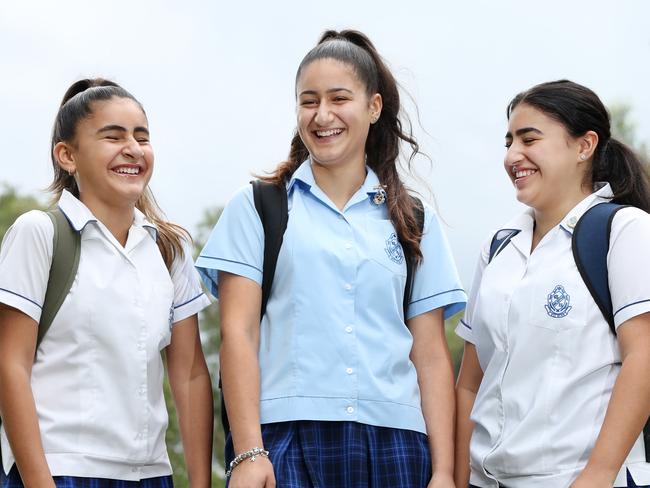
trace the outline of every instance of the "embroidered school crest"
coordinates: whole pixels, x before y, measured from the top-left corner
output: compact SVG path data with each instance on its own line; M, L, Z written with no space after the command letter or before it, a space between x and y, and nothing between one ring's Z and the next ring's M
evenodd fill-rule
M174 313L174 309L173 305L170 307L168 321L169 330L171 331L173 326Z
M391 260L397 264L401 264L404 260L404 256L402 248L397 237L395 233L392 233L386 241L386 245L385 250L388 256Z
M572 307L570 304L570 297L565 290L563 286L557 285L547 297L547 303L545 308L549 316L556 318L560 318L564 317L568 314Z

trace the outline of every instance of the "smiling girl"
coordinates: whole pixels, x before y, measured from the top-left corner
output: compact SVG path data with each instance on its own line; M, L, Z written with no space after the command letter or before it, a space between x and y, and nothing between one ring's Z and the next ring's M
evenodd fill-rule
M366 486L433 487L453 486L453 373L444 333L444 318L463 308L465 299L447 243L438 220L430 208L425 209L423 233L418 225L412 200L396 171L401 143L409 144L412 158L419 149L411 135L403 131L398 90L394 78L367 37L356 31L328 31L302 61L296 74L297 131L291 143L289 158L267 180L287 192L289 217L265 314L260 318L262 270L264 266L264 231L255 208L251 186L242 189L227 206L197 263L206 282L219 297L222 335L221 361L223 390L232 432L225 447L232 472L230 487L362 487ZM419 262L406 312L404 302L408 256Z
M611 136L609 114L594 92L567 80L541 84L516 96L509 105L504 167L515 188L516 198L530 208L503 228L514 237L490 258L490 242L483 248L465 316L456 331L466 342L457 388L457 486L495 487L598 488L650 486L650 469L641 432L650 414L650 219L650 187L641 163L631 150ZM572 251L572 238L582 216L595 205L609 201L633 206L619 210L611 221L607 266L616 335L612 331L581 276Z
M2 463L8 475L1 487L171 487L171 469L165 445L167 415L163 393L163 350L178 413L191 486L210 487L212 406L210 381L199 340L196 313L208 304L191 261L188 235L183 229L164 220L148 188L154 162L147 117L138 100L113 82L99 79L78 81L67 90L57 115L52 136L52 156L55 176L51 187L60 210L81 240L79 264L73 285L37 349L37 335L53 252L53 223L44 212L32 211L20 216L5 236L0 254L0 410L2 417Z

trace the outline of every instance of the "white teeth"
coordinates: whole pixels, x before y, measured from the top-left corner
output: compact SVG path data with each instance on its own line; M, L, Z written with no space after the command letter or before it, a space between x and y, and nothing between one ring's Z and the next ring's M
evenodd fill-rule
M317 136L320 137L326 137L339 134L342 132L342 129L330 129L332 130L320 131L316 131Z
M120 167L114 170L114 171L118 173L125 174L139 174L140 172L140 168L138 167L132 168L134 167Z
M537 172L537 170L520 170L514 172L516 178L521 178L532 175L533 174Z

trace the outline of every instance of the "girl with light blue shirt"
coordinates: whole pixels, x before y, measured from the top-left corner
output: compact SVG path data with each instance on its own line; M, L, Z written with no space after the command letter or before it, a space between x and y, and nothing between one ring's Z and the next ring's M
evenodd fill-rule
M399 177L396 164L402 142L411 146L411 159L418 151L416 140L402 129L398 89L394 78L367 37L356 31L328 31L301 62L296 76L297 132L292 141L289 158L266 180L287 189L289 215L266 312L260 318L261 286L264 262L264 230L254 205L251 185L240 190L228 204L196 264L211 292L219 297L222 335L221 368L224 395L231 428L226 447L228 462L231 467L230 487L360 487L364 486L453 487L453 373L444 333L444 319L462 309L466 300L444 233L434 212L426 206L423 232L419 228L412 200ZM418 262L405 318L403 303L409 255Z

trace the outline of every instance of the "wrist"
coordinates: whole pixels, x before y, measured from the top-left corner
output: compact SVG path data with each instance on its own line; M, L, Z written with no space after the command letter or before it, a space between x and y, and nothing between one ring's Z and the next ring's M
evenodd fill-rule
M270 452L258 447L254 447L246 451L240 453L231 461L227 471L225 475L227 480L230 477L234 469L247 459L251 462L255 462L259 457L268 458Z
M606 481L611 484L614 482L618 473L618 469L614 467L596 464L594 463L588 463L581 474L581 476L590 479L601 481Z

